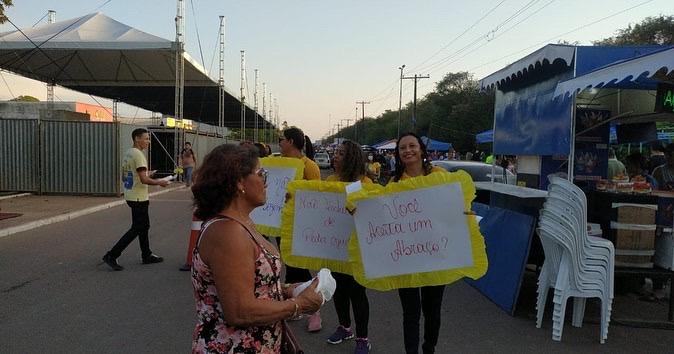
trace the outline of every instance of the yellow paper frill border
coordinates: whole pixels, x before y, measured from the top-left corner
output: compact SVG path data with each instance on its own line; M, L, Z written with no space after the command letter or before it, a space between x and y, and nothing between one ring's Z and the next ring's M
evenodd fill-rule
M475 279L482 277L487 272L488 264L484 240L474 215L466 215L471 241L473 263L471 267L456 268L448 270L409 274L377 278L366 278L358 242L358 237L352 237L349 247L352 274L359 283L368 288L383 291L400 288L442 285L452 283L464 277ZM362 190L348 195L348 202L357 207L358 201L381 196L420 189L455 183L460 183L464 196L464 210L470 211L472 202L475 196L475 186L469 174L461 170L452 173L444 172L437 172L424 176L416 177L390 183L385 188L378 190Z

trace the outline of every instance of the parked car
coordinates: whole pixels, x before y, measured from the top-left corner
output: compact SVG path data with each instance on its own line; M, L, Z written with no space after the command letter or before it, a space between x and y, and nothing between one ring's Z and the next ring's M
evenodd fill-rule
M440 160L438 161L432 161L433 165L443 168L450 172L455 172L458 170L463 170L470 174L474 182L490 182L492 173L492 165L480 162L451 160ZM504 169L499 166L494 166L494 181L500 183L504 183ZM505 173L507 184L516 185L516 175L505 169Z
M330 157L327 153L323 152L321 153L316 153L314 156L314 160L318 166L322 169L326 169L331 167L331 161Z

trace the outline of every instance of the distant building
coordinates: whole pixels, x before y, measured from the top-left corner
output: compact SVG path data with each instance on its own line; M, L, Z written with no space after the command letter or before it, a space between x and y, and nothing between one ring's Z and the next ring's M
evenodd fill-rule
M82 120L106 122L113 122L112 108L110 108L78 102L53 102L53 109L50 116L49 106L49 102L28 102L6 101L0 101L0 118L13 119L39 119L72 120Z

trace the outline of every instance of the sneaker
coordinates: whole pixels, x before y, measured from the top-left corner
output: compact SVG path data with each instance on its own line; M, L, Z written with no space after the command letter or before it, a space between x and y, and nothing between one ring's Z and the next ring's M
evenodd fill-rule
M320 316L320 312L317 312L309 316L308 321L307 328L308 332L317 332L321 330L322 328L322 321Z
M365 354L369 353L371 349L371 345L368 340L367 338L356 338L356 346L354 352L354 354Z
M337 345L345 340L353 339L354 337L352 330L341 325L339 325L335 331L327 340L328 343Z
M152 254L146 257L143 257L142 262L142 264L150 264L163 262L164 259L161 257L154 254Z
M115 271L120 271L124 269L122 266L117 263L116 259L111 256L110 253L106 253L102 258L103 262L105 263L111 268Z
M190 265L186 263L187 264L185 264L178 269L181 271L191 271L191 265Z

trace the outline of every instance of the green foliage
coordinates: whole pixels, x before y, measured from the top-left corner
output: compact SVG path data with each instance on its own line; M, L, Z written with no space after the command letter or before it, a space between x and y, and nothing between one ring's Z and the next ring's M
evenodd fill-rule
M36 98L32 96L26 95L21 95L17 97L10 100L10 101L23 102L39 102L39 99Z
M642 22L632 26L631 24L626 28L618 30L615 36L592 42L595 45L613 45L617 46L622 45L670 45L674 44L674 16L667 16L661 15L656 17L647 17Z
M494 93L480 92L477 81L467 71L457 73L448 73L436 86L433 92L418 100L417 105L417 119L416 132L421 135L425 135L433 139L452 143L460 151L465 151L473 149L475 144L475 134L493 128ZM376 118L366 118L357 122L358 143L370 145L397 137L398 111L387 110ZM411 120L413 109L413 105L410 101L401 111L400 133L414 130ZM354 126L350 127L340 130L338 134L328 137L327 141L331 143L336 136L353 140L355 131Z
M8 19L6 15L5 16L5 11L8 7L13 6L13 0L0 0L0 24L5 23Z

